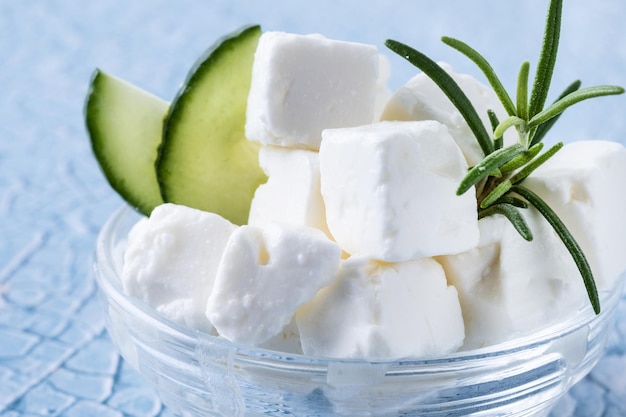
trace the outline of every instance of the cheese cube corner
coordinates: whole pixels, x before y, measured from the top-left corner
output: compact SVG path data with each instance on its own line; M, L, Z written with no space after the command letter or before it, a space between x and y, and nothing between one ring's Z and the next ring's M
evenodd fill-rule
M320 229L330 236L326 226L325 209L320 189L319 159L317 152L301 149L294 149L272 146L263 146L259 153L259 161L260 165L268 177L268 181L257 188L252 201L248 221L248 225L261 226L275 222L300 226L306 226Z
M342 249L352 255L366 256L388 262L397 262L429 256L459 253L475 246L479 239L476 199L473 188L459 197L455 191L467 171L467 165L460 150L444 126L434 121L416 122L384 122L352 128L324 130L320 153L321 190L326 208L326 219L329 230Z
M264 144L313 149L318 149L322 130L326 128L347 127L371 123L375 115L379 57L375 46L360 43L332 40L319 35L303 35L279 32L266 32L261 37L255 54L250 91L248 98L245 130L247 138Z

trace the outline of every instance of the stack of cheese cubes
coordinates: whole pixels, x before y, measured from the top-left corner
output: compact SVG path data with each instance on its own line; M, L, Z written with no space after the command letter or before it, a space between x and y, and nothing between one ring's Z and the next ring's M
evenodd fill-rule
M156 208L150 218L140 221L130 233L123 274L124 290L145 300L168 318L239 343L316 356L386 358L433 356L497 343L545 325L549 319L574 312L586 301L584 288L573 261L548 224L533 208L523 211L536 237L532 243L522 239L507 220L497 215L477 221L477 202L472 190L458 197L455 190L469 167L483 158L478 144L460 114L430 79L420 73L390 97L386 90L386 64L374 46L333 40L320 36L269 32L262 34L255 57L246 124L247 138L262 143L259 162L269 180L258 188L252 202L248 224L238 227L214 214L168 203ZM589 256L601 290L610 288L626 267L619 250L626 246L626 192L612 193L626 175L626 151L619 143L581 142L570 145L525 183L547 200L569 226ZM506 115L494 93L471 77L454 73L450 67L441 64L463 89L488 125L486 109L494 109L501 118ZM505 143L515 143L515 135L505 137Z

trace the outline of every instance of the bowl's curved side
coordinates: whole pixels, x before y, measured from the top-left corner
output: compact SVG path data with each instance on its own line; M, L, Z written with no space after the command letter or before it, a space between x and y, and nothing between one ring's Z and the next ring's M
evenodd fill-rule
M551 405L576 382L589 372L603 353L621 293L621 284L610 293L602 294L603 311L597 318L589 307L582 308L577 316L544 329L534 335L481 350L462 352L440 358L394 361L338 360L307 357L235 345L222 338L199 332L165 319L147 305L123 293L120 277L126 235L139 216L129 208L123 208L110 219L99 236L96 253L96 277L104 302L108 331L124 358L154 386L164 403L182 415L246 416L267 415L322 416L350 415L387 416L479 416L506 415L517 416L546 415Z

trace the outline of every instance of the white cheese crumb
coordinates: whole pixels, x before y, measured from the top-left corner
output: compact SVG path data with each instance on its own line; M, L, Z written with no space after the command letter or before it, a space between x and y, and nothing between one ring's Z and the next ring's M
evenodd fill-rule
M320 288L330 284L335 278L339 265L341 253L340 248L320 231L312 228L269 224L262 228L251 226L241 226L233 234L228 243L218 270L214 288L207 303L206 314L221 336L235 342L253 345L259 345L281 332L290 321L298 307L312 299Z
M123 288L127 293L143 300L170 319L200 330L211 332L212 327L205 314L207 299L212 289L218 265L227 242L236 226L218 215L175 204L164 204L155 208L150 217L137 223L129 234L122 275Z
M524 240L504 216L495 215L479 220L481 239L477 247L461 254L436 258L443 266L449 282L457 288L466 324L466 337L463 349L479 348L503 342L517 336L527 334L567 315L572 315L586 301L586 294L581 276L571 256L552 228L536 209L530 207L522 212L535 238L529 242Z
M312 227L322 230L330 237L326 223L325 208L320 189L320 178L318 153L313 151L270 146L263 146L259 153L259 159L260 165L268 177L268 181L258 187L251 204L248 225L262 226L273 222Z
M300 308L296 314L303 352L307 355L329 357L355 358L360 357L377 358L421 357L451 353L461 346L464 336L464 323L456 290L447 284L443 270L437 262L430 258L391 264L380 263L363 258L350 258L344 262L336 282L329 287L322 289L314 300Z

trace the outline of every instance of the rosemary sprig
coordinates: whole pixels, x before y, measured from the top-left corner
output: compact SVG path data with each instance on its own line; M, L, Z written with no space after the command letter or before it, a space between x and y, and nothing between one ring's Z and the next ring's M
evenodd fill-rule
M540 142L544 138L546 134L555 123L559 119L561 115L558 115L547 121L542 124L536 129L535 134L531 141L531 146L536 144ZM557 101L578 90L581 85L581 81L577 80L568 86L558 98Z
M560 36L562 8L562 0L551 1L549 6L542 48L537 68L529 106L529 116L532 117L543 109L548 93L556 61Z
M503 202L503 203L494 204L479 213L479 219L485 217L495 214L500 214L505 216L512 224L518 232L525 240L529 241L533 240L532 232L517 207L511 204Z
M493 131L500 124L499 120L497 116L493 110L489 109L488 112L488 117L490 121ZM494 138L494 150L502 149L503 145L503 136L499 136Z
M492 175L491 173L500 166L504 165L527 149L521 144L516 144L498 150L488 155L480 162L469 170L467 174L460 184L457 190L457 195L462 195L481 180Z
M580 247L566 227L553 210L538 196L520 184L536 169L556 154L563 145L561 141L542 153L542 141L546 134L565 110L575 104L590 98L624 93L624 89L616 86L603 86L580 89L581 81L576 81L566 88L556 101L544 108L548 96L556 61L560 36L563 0L551 0L548 12L542 47L532 88L529 95L528 86L530 64L524 61L519 70L515 101L511 99L491 65L481 54L460 40L443 36L442 41L463 54L476 64L483 73L509 116L500 122L493 111L488 112L492 135L488 133L471 102L452 78L432 60L420 52L396 40L386 40L386 46L413 64L433 80L461 113L477 140L485 156L480 162L470 169L459 185L457 194L462 194L474 187L477 192L478 219L495 214L504 215L525 240L532 240L533 236L520 210L526 209L529 204L536 208L555 231L570 253L580 272L593 308L596 313L600 313L600 303L592 272ZM518 131L518 143L504 146L502 135L513 126Z

